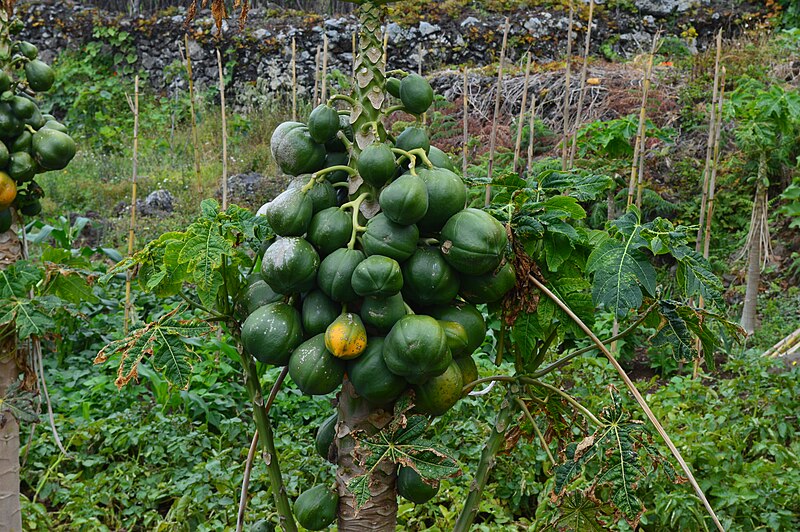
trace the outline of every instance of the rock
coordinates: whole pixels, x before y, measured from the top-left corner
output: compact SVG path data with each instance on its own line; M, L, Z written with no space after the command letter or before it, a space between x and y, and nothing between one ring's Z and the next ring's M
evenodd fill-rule
M173 205L174 197L167 189L159 189L152 192L145 198L145 207L152 212L156 211L160 211L164 213L172 213L174 209Z
M659 16L665 16L685 12L696 6L697 2L693 0L636 0L635 5L641 12Z
M428 36L441 30L440 26L423 21L419 25L419 31L422 36Z

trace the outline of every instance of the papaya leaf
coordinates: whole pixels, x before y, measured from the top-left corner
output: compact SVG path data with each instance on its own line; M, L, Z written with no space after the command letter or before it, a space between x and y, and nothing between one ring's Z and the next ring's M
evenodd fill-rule
M16 381L11 384L6 391L5 396L0 397L0 425L4 424L4 416L8 413L12 414L18 421L29 423L33 423L37 422L39 418L36 405L35 394L22 388L22 381Z
M579 443L572 443L568 445L564 454L564 462L555 468L554 502L561 500L565 495L567 486L585 473L587 464L591 461L596 462L593 469L596 473L589 479L583 481L589 485L587 492L594 498L599 488L609 488L601 491L610 493L610 500L604 502L608 503L635 528L645 510L644 504L636 494L637 488L659 464L666 463L666 459L655 450L650 433L642 421L631 419L623 409L618 391L610 385L610 404L603 408L599 416L601 426Z
M46 293L52 294L61 299L75 304L79 304L82 302L97 303L101 300L94 294L89 283L93 278L82 271L57 265L47 262L46 267L45 281L46 285Z
M382 462L387 461L413 468L424 478L432 480L456 476L461 473L457 463L434 443L422 437L429 424L427 417L419 415L405 415L409 402L402 402L399 413L396 407L394 420L383 429L374 435L364 437L363 431L352 434L356 441L354 459L365 470L363 474L353 478L348 483L348 490L355 495L357 510L369 499L369 481L374 471Z
M587 273L594 273L592 293L595 304L604 305L621 318L631 309L639 308L643 301L642 286L650 296L656 293L656 272L646 256L640 250L631 247L638 231L632 233L624 243L611 238L605 241L592 251L587 261Z
M3 309L0 313L0 325L14 323L18 337L24 339L34 335L43 336L49 331L55 329L55 323L52 317L56 310L62 307L62 301L54 296L42 296L31 298L26 295L22 297L13 297L9 299L0 299Z
M356 512L366 504L370 497L370 475L365 474L353 478L347 483L348 490L355 496Z
M659 302L659 312L661 316L661 321L657 329L655 334L648 339L654 347L670 347L676 360L691 360L696 354L691 333L687 324L683 317L678 313L678 308L682 306L680 303L670 300L664 300Z
M566 495L559 501L558 512L543 531L562 532L581 532L586 531L603 532L609 529L612 523L613 509L610 505L597 502L588 497L580 489Z
M706 301L711 302L721 308L723 304L722 298L723 286L719 278L712 273L709 263L701 254L687 248L686 253L675 258L679 260L676 275L679 286L683 289L685 295L689 297L702 296Z
M21 260L9 265L6 269L0 269L0 300L6 299L27 297L29 292L43 277L42 271L28 260Z
M192 361L197 358L192 343L185 340L206 336L213 330L205 321L195 319L189 320L180 320L175 317L185 307L179 306L157 320L130 332L128 337L109 343L97 354L94 364L103 363L116 354L120 355L117 379L115 383L119 389L138 376L138 364L146 357L151 357L154 368L162 373L169 384L185 390L189 385L192 368Z
M576 198L569 196L558 195L549 198L541 204L545 212L556 216L562 219L572 218L578 220L586 217L586 212L579 204Z
M528 361L537 355L537 341L544 338L544 330L540 325L538 313L520 313L515 321L511 332L511 336L519 349L523 361Z

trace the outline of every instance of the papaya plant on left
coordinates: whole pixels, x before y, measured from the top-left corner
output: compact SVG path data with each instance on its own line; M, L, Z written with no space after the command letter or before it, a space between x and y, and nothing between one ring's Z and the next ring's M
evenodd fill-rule
M24 258L25 247L17 235L24 217L37 215L41 210L42 189L35 181L36 174L65 168L76 153L76 144L56 118L39 110L39 95L48 91L53 84L55 76L51 68L38 58L38 49L30 43L16 39L23 23L13 17L13 0L4 0L0 6L0 530L21 530L21 519L19 489L19 421L36 421L32 396L37 380L31 358L39 339L56 326L52 316L57 310L67 308L59 296L68 293L76 299L93 297L84 278L79 275L77 265L65 266L58 273Z

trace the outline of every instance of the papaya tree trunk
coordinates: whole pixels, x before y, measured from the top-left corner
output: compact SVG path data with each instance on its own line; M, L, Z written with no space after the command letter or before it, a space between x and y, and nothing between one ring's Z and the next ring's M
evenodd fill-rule
M337 489L339 497L338 531L343 532L395 532L397 517L396 468L393 462L385 461L376 467L370 480L370 498L359 510L354 496L346 486L354 478L364 474L364 468L358 464L355 433L362 431L361 436L377 432L389 422L391 414L375 410L364 400L357 396L353 387L346 378L339 396L337 432Z
M339 396L337 432L336 436L337 460L336 488L339 495L338 530L342 532L395 532L397 517L396 467L392 462L380 463L373 472L370 481L370 497L362 507L358 508L355 498L348 488L348 482L364 473L364 469L358 462L356 433L362 436L373 434L388 424L391 414L375 408L359 397L346 377ZM352 148L354 156L351 165L355 166L355 160L362 150L374 142L383 142L387 135L381 120L381 110L386 102L385 86L385 61L381 30L383 7L376 2L367 1L358 5L359 35L354 64L354 98L356 102L350 118L355 138ZM369 212L371 203L375 207L376 197L361 204L362 213L369 217L376 213ZM357 183L357 194L367 191L376 196L376 191L364 183Z
M757 299L760 282L761 269L764 258L761 251L765 246L763 234L768 229L764 226L767 206L767 188L764 184L767 168L766 155L762 154L760 158L757 183L751 219L751 225L747 242L747 258L746 289L741 320L740 324L749 336L757 328Z
M10 410L0 407L0 531L22 531L20 502L19 423ZM20 371L17 361L17 348L16 335L12 326L0 329L0 397L5 397L10 389L19 379ZM21 245L16 233L16 228L12 226L11 230L0 234L0 271L21 257Z
M761 269L769 254L769 229L767 225L767 153L761 152L758 163L758 175L756 179L756 194L753 200L753 212L750 218L750 231L747 237L746 251L747 255L747 275L745 279L745 291L741 325L748 335L756 331L758 312L758 287L761 282Z

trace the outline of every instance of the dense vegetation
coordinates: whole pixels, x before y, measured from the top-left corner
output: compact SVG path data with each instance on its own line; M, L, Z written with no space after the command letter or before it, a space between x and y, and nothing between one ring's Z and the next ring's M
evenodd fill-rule
M43 218L29 226L32 257L51 263L68 262L90 280L88 291L73 297L61 290L70 312L56 314L45 338L45 367L57 430L69 454L59 453L44 414L21 452L26 530L233 529L253 415L231 338L225 336L193 345L197 357L188 390L177 390L146 360L138 368L139 379L118 391L112 366L91 364L99 350L123 331L124 273L96 283L121 256L128 220L117 204L129 192L131 120L124 95L133 91L129 78L113 76L122 66L97 43L83 51L62 53L55 62L56 84L48 99L53 113L78 134L81 149L69 168L37 177L44 189ZM714 272L724 279L727 317L738 322L744 293L744 262L730 259L747 242L755 187L749 177L766 173L770 202L766 213L779 259L766 267L758 300L760 328L741 345L734 334L722 334L714 366L692 379L691 363L652 338L660 323L651 321L616 345L619 356L693 470L727 530L791 530L800 527L798 405L800 370L760 354L800 325L800 250L796 232L800 211L796 167L800 109L796 82L767 58L799 57L800 35L797 30L778 30L768 39L748 37L731 44L726 63L730 100L725 107L715 224L710 259ZM209 90L199 111L199 133L203 151L200 176L195 176L186 94L174 99L143 93L139 191L167 188L176 196L174 215L142 219L137 228L137 250L164 232L184 228L202 217L198 198L218 196L221 144L215 91ZM673 65L660 70L659 85L677 90L677 123L667 123L654 114L647 130L654 147L648 169L652 184L641 205L645 221L662 215L687 226L697 224L698 185L713 71L712 51L691 57L677 39L662 49L656 63ZM479 530L541 529L554 520L552 467L527 418L519 417L519 433L508 437L516 445L498 458L477 515ZM432 423L429 436L445 445L466 474L442 480L439 493L427 504L399 503L398 522L409 530L452 530L503 395L496 392L464 399ZM331 411L329 399L307 397L292 383L277 396L272 410L285 485L291 500L309 487L330 478L329 466L314 455L314 432ZM647 509L638 525L645 530L708 530L711 523L688 484L675 485L658 469L644 474L635 491ZM613 120L586 124L580 131L577 166L587 175L627 174L638 120L627 111ZM283 102L271 108L229 116L229 162L234 172L256 171L279 176L268 142L274 127L292 115ZM607 387L614 371L603 357L590 354L559 370L557 382L590 411L599 413L617 400ZM250 483L248 522L277 518L267 468L257 459ZM134 285L135 324L149 323L185 302L178 296L158 297ZM480 377L513 372L514 360L494 365L503 326L494 318L477 360ZM549 124L535 123L537 157L528 178L556 170L560 165ZM480 203L488 164L487 137L473 134L471 201ZM457 104L438 100L429 115L431 130L456 131ZM525 186L513 180L511 140L494 161L495 187ZM671 271L676 260L662 255L656 261L658 282L670 293L680 291ZM584 203L592 228L604 226L609 206L603 197ZM615 313L604 310L594 315L593 331L603 339L613 335ZM636 419L646 419L624 392L620 405ZM565 429L576 442L586 434L583 421ZM270 198L240 198L253 211ZM273 383L281 370L269 367L261 379ZM612 510L602 506L585 511L589 519ZM275 178L274 194L287 185L289 179ZM616 201L617 214L625 210L624 190ZM202 310L182 310L182 318L201 316ZM313 106L304 101L298 113L306 117ZM670 454L656 437L656 455ZM764 152L770 154L763 173L758 168ZM409 122L398 121L391 132L400 133ZM435 142L456 143L457 132ZM656 92L654 108L669 96ZM527 124L522 130L524 145L531 134ZM614 526L625 531L631 527L622 519ZM578 337L575 346L589 345Z

